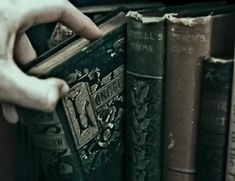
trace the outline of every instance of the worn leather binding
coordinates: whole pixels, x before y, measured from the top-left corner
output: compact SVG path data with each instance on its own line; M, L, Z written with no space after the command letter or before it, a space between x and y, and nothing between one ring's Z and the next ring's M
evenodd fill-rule
M39 153L41 163L47 180L60 181L91 181L99 179L105 181L113 180L118 181L122 181L123 157L123 132L124 110L124 72L125 50L125 26L126 24L125 13L119 12L100 26L105 35L97 41L91 43L84 39L76 39L59 50L43 56L38 62L28 69L28 73L34 75L41 77L55 76L66 80L71 89L67 96L58 104L55 112L48 114L27 109L22 109L22 119L28 126L29 130L33 137L33 143Z
M234 63L233 69L232 86L231 100L230 111L229 129L228 138L227 156L226 168L226 172L225 179L227 181L233 181L235 178L235 156L234 158L235 142L234 140L235 136L235 92L234 88L235 84L235 77L234 68L235 64ZM234 56L233 57L233 61L235 58L235 46L234 48L234 53L233 51Z
M202 75L201 79L202 83L201 90L201 100L199 118L198 144L197 149L197 172L196 176L197 180L204 181L211 180L216 181L225 180L226 154L227 156L227 140L229 120L232 79L233 63L233 59L220 58L206 57L202 63Z
M177 16L173 16L168 19L167 29L167 47L166 80L165 102L164 143L164 170L163 178L167 181L173 181L177 180L186 181L191 181L195 180L196 166L195 160L196 156L196 143L198 120L198 111L200 100L200 85L201 65L202 57L211 55L214 56L223 56L231 53L234 41L234 18L235 16L233 6L230 10L226 7L203 11L199 10L190 12L192 13L185 12Z
M126 110L127 114L126 135L126 180L131 181L161 181L161 148L162 120L163 88L164 63L165 57L165 18L150 18L139 12L128 12L129 16L127 26L127 74L126 81L127 93Z

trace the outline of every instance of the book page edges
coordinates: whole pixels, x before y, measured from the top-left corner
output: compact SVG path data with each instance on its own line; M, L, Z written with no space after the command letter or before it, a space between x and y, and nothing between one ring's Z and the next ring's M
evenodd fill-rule
M184 25L185 26L189 26L189 27L199 24L206 24L211 21L212 17L212 15L205 16L195 17L177 17L176 18L177 14L168 14L167 17L168 21L172 22L173 23L179 23Z
M166 18L166 16L165 15L161 16L145 16L140 13L136 11L129 11L126 16L130 18L132 18L144 24L157 23L164 21Z
M204 24L208 23L211 19L212 16L211 15L199 17L176 17L179 15L176 13L167 13L161 16L145 16L140 13L141 12L135 11L129 11L126 16L130 18L132 18L144 24L154 23L158 23L163 21L167 19L168 20L174 23L181 23L185 25L186 26L192 26L196 24Z
M206 61L214 63L218 63L219 65L219 63L222 64L230 63L234 61L234 59L227 59L223 58L211 57L208 56L204 58L205 60Z
M69 44L71 45L66 46L60 50L56 53L50 56L43 61L31 68L27 73L38 76L46 75L53 69L59 65L65 62L70 58L76 54L80 52L85 51L88 47L89 43L91 42L84 38L80 38ZM113 31L121 26L126 22L124 13L120 13L119 15L113 18L112 18L103 24L98 27L103 31L104 35L104 36ZM97 40L104 38L102 37Z

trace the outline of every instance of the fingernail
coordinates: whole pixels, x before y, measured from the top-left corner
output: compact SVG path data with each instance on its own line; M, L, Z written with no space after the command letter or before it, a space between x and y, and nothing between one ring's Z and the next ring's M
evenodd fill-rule
M18 111L17 113L16 107L15 107L11 105L6 104L2 104L2 109L3 115L7 122L12 123L10 124L14 124L18 122L19 118Z

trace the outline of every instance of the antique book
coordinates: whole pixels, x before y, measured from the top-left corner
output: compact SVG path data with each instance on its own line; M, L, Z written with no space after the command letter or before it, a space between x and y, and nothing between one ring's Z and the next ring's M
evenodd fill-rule
M129 16L127 26L127 53L126 96L126 156L126 180L131 181L160 181L161 177L161 139L162 115L163 81L165 53L165 18L162 17L146 16L147 11L143 12L129 12L127 15Z
M229 129L228 140L227 155L226 170L225 181L234 181L235 179L235 87L234 89L235 83L235 77L234 68L233 66L232 90L230 110L230 114ZM234 49L234 60L235 58L235 47Z
M131 181L161 181L162 163L162 139L163 109L164 87L165 71L166 49L166 19L173 13L195 9L207 9L219 5L219 3L194 3L196 4L191 4L169 7L163 6L156 8L145 10L128 12L127 33L127 45L126 88L127 98L126 105L126 157L126 180Z
M125 13L119 12L99 26L104 33L103 37L93 42L90 42L83 38L73 39L73 41L66 42L64 47L60 47L47 53L27 66L27 73L40 77L47 77L51 76L60 78L66 80L70 87L70 91L66 97L58 103L56 110L52 113L45 113L38 111L27 109L21 109L21 120L28 126L28 129L32 136L34 145L40 157L39 160L47 180L60 181L94 181L98 179L104 181L121 181L123 176L123 132L124 110L124 72L125 50L125 44L126 22Z
M163 181L195 181L196 163L196 143L198 120L198 110L200 102L200 85L201 65L202 57L209 56L224 56L229 55L233 51L235 22L234 21L235 16L234 7L229 7L217 8L214 10L195 10L188 12L179 13L168 18L167 23L167 49L165 95L164 124L164 154L163 158L164 162L163 177Z
M229 119L232 82L233 63L233 59L225 58L219 58L207 57L203 60L202 65L201 88L199 121L198 137L197 154L197 170L196 179L202 181L206 181L210 180L217 181L225 180L226 154L227 156L227 140Z

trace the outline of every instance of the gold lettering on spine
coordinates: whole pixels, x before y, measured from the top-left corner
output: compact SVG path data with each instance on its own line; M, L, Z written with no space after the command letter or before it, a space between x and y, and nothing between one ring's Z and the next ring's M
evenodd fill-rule
M215 110L219 110L227 112L227 102L223 101L218 101L214 100L216 101L210 100L205 100L203 103L203 107Z
M128 29L127 32L129 37L131 37L135 39L144 40L151 40L149 41L161 40L159 41L163 40L163 34L155 32L150 32L142 31L142 28L140 31L132 30Z
M191 55L193 52L193 47L187 46L176 46L181 43L183 44L191 42L200 43L202 43L206 41L206 35L202 34L195 34L187 30L183 32L178 30L174 28L171 29L170 37L172 44L171 42L170 49L171 51L178 54L182 54L180 53ZM178 43L175 43L176 42Z
M132 41L130 41L129 49L130 48L136 51L145 52L149 53L154 52L153 41L162 41L164 37L162 33L153 32L149 32L143 30L145 29L141 29L141 31L134 31L130 29L128 29L127 36L132 39Z
M35 135L33 138L33 140L35 147L46 149L57 150L67 149L68 147L67 142L66 142L64 134L60 135L58 135L47 137L49 136L45 136Z
M219 127L223 127L225 126L226 118L227 117L222 117L216 116L218 117L212 116L208 116L206 115L204 119L204 123L202 124L207 125Z
M120 94L123 90L124 88L123 84L124 84L123 76L125 75L121 74L115 78L111 81L96 92L92 95L91 96L91 100L95 108L95 109L99 109L101 106L105 104L109 101L116 95Z

